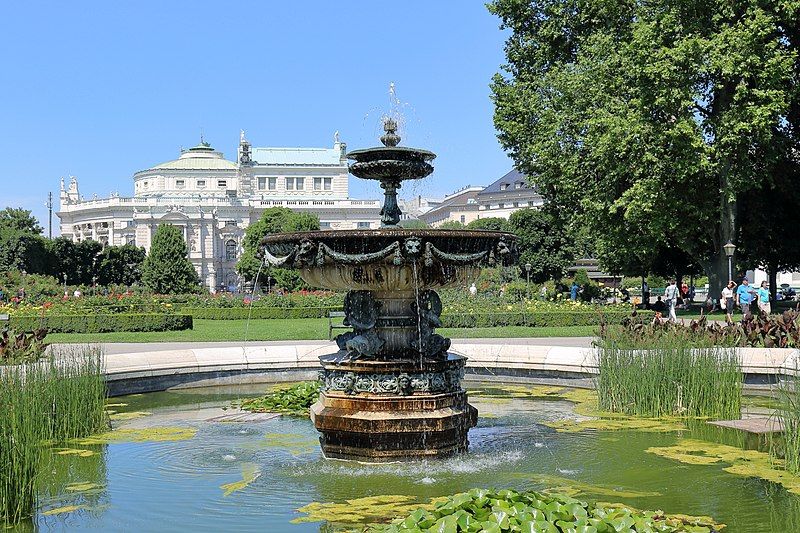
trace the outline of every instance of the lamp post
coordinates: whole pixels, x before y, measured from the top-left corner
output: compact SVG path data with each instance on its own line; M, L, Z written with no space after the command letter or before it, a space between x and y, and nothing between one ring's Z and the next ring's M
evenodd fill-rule
M66 297L68 296L67 289L67 275L66 273L62 273L63 279L64 292L64 296Z
M531 297L530 290L530 275L532 267L531 263L527 262L524 266L527 276L527 291L528 299L532 298Z
M729 240L723 247L724 252L728 259L728 276L729 282L732 278L732 258L737 247Z

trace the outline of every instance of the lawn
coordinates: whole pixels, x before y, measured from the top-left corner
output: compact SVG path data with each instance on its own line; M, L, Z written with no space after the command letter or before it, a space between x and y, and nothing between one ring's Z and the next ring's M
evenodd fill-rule
M47 336L47 342L54 343L85 342L184 342L230 341L311 340L328 339L328 319L275 319L251 320L248 328L246 320L211 320L195 319L193 330L156 332L126 332L79 334L56 333ZM454 338L573 337L593 336L598 328L591 326L563 327L543 327L539 328L514 326L510 327L478 328L464 329L444 328L436 330L443 335ZM334 334L339 333L345 330L334 330Z

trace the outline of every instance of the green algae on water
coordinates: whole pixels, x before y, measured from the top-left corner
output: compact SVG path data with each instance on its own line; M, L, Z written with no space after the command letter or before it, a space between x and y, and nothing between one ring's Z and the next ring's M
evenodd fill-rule
M722 470L737 475L758 478L781 485L789 492L800 495L800 477L792 474L782 469L782 462L774 460L768 453L755 450L747 450L731 446L692 439L682 439L674 446L647 448L647 452L686 464L701 465L728 464Z
M636 491L631 489L586 483L574 479L556 476L546 475L535 475L529 478L533 482L547 487L541 490L546 493L558 493L573 497L581 495L589 495L624 498L626 499L633 498L650 497L661 496L661 493L653 491Z
M405 495L379 495L347 500L341 503L330 503L313 502L296 510L307 515L293 519L291 523L318 522L327 522L345 524L363 524L381 522L423 508L431 509L434 503L421 504L416 497Z
M109 418L113 421L126 421L133 420L144 417L152 415L152 412L140 411L131 411L133 412L111 413Z
M246 463L242 465L242 480L221 485L220 487L224 492L222 497L226 497L235 492L240 491L244 489L261 476L261 471L257 464L251 463Z
M190 440L196 435L197 429L185 427L152 427L136 429L130 428L124 428L116 429L112 431L72 440L71 442L81 445L91 445L108 444L132 442L136 443L153 442L162 442Z

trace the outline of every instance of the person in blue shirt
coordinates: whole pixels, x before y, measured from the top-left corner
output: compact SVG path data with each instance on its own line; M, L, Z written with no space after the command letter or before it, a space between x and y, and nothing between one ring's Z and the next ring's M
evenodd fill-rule
M578 284L574 281L573 282L570 288L570 297L572 301L576 301L578 296L579 288Z
M770 295L767 281L762 281L759 289L757 289L758 305L759 311L763 313L768 316L771 312Z
M737 289L735 294L736 302L741 308L744 317L750 314L750 308L755 292L753 288L749 285L749 281L747 278L743 278L742 283Z

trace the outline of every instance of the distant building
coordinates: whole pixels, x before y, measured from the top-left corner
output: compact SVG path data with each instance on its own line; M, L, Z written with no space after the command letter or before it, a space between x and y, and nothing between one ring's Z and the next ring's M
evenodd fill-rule
M525 208L540 208L545 201L535 188L530 185L524 175L516 170L512 170L485 188L468 186L448 196L439 204L419 217L434 228L448 221L458 222L466 224L475 220L486 218L501 218L508 219L513 212Z
M409 199L400 199L398 202L402 212L401 216L401 220L417 220L425 213L436 207L442 203L442 199L437 199L425 198L419 195Z
M77 179L72 177L68 185L61 180L60 209L58 213L62 235L77 241L91 239L110 245L135 244L149 250L152 238L159 224L168 223L182 227L189 251L189 258L207 288L235 288L240 282L234 267L242 251L242 242L246 228L259 218L264 209L277 206L318 215L323 229L377 228L380 224L380 200L350 200L345 144L336 138L332 148L253 148L241 132L237 161L230 161L204 141L192 148L182 151L177 159L159 164L134 174L134 193L131 198L113 194L107 198L84 199L80 194Z

